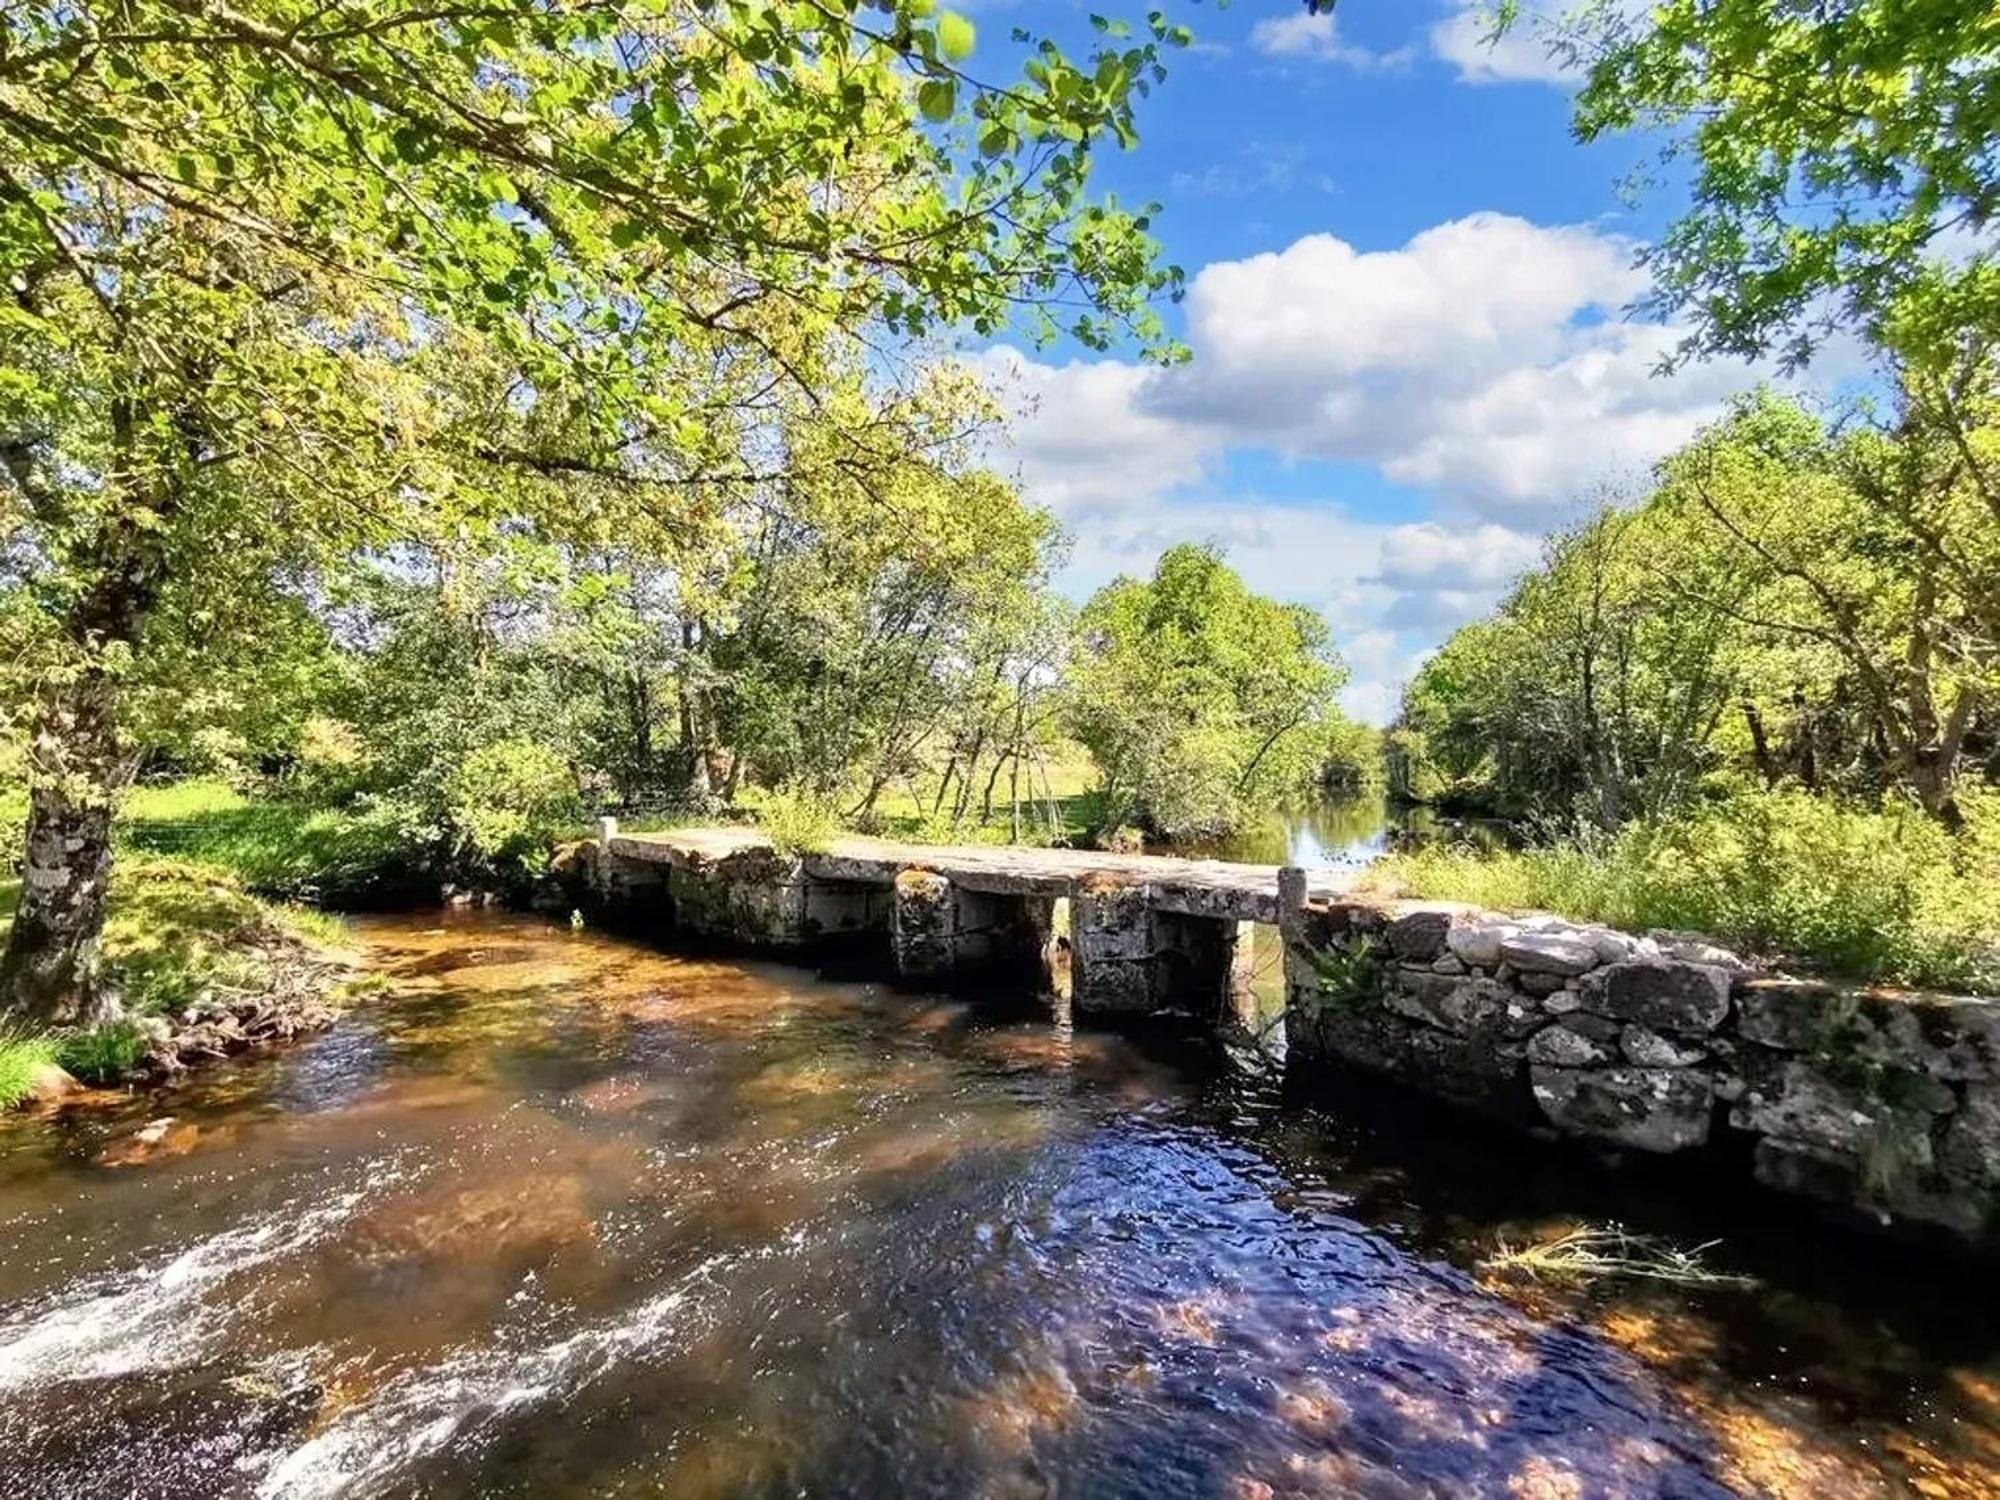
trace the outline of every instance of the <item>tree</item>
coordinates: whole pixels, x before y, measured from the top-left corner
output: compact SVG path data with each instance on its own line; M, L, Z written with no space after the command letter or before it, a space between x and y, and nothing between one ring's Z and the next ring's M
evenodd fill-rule
M1911 300L1937 301L1943 291L1961 327L2000 330L2000 278L1989 233L2000 206L2000 17L1986 0L1665 0L1642 11L1599 2L1582 8L1556 44L1589 65L1573 116L1580 139L1635 129L1668 134L1665 166L1686 166L1690 203L1646 258L1655 280L1654 305L1695 319L1684 354L1758 356L1772 350L1797 365L1830 334L1857 329L1882 339Z
M1611 507L1551 541L1543 567L1520 581L1492 619L1461 629L1423 667L1408 688L1396 733L1402 793L1561 823L1579 821L1607 828L1680 804L1717 759L1713 740L1733 692L1737 662L1728 616L1708 602L1663 593L1659 579L1682 574L1697 562L1679 535L1642 509Z
M1719 564L1667 582L1684 597L1700 598L1768 640L1801 642L1837 664L1855 691L1886 776L1910 789L1928 811L1953 819L1955 780L1970 736L2000 688L2000 525L1959 445L1935 432L1936 413L1910 398L1894 426L1835 434L1798 406L1767 395L1751 399L1662 466L1663 485L1655 504L1668 523L1709 539ZM1964 435L1972 452L1991 452L1995 435L1988 429Z
M717 385L672 378L696 361L731 365L724 406L780 385L811 401L830 339L964 327L993 333L1022 308L1094 345L1129 327L1160 349L1149 300L1179 283L1156 264L1144 217L1087 195L1091 148L1132 138L1133 114L1177 28L1073 62L1047 44L1004 86L970 74L971 23L916 0L865 11L850 5L700 6L674 0L552 5L526 0L443 8L400 0L273 0L248 12L221 0L26 0L0 13L0 435L9 548L49 649L34 684L25 890L0 968L0 1003L34 1022L69 1022L105 1012L97 968L113 798L136 764L126 699L172 617L197 623L202 590L238 584L308 598L321 568L405 541L527 534L607 546L634 526L696 525L732 487L770 482L745 431L707 403Z
M1102 776L1108 827L1135 819L1167 834L1227 830L1244 811L1307 785L1320 768L1333 697L1345 676L1320 615L1306 607L1282 604L1252 593L1212 548L1183 544L1163 553L1150 580L1118 579L1098 592L1082 610L1072 668L1070 719L1074 734L1090 751Z

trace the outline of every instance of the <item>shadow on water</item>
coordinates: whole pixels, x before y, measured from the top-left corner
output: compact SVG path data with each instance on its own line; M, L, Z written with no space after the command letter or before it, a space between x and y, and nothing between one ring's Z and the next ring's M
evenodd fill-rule
M1203 1039L1072 1030L1030 1000L969 1002L827 981L785 967L678 958L516 917L362 923L392 986L325 1036L288 1054L217 1072L169 1099L0 1126L0 1466L19 1495L1084 1495L1088 1496L1990 1494L2000 1487L2000 1330L1978 1273L1813 1235L1760 1199L1723 1200L1669 1173L1614 1173L1364 1089L1309 1096L1229 1073ZM1726 1233L1716 1264L1758 1278L1756 1289L1534 1282L1481 1269L1495 1247L1586 1217L1695 1241Z

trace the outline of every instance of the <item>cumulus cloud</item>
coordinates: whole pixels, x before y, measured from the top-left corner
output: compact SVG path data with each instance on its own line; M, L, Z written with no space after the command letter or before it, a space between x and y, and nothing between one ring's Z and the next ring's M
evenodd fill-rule
M1281 251L1210 265L1193 280L1188 297L1188 339L1197 356L1191 366L1133 388L1144 409L1180 424L1296 457L1366 462L1400 483L1430 488L1483 515L1515 524L1545 524L1573 508L1575 496L1608 471L1640 469L1715 415L1748 378L1742 367L1718 362L1663 381L1654 369L1680 335L1676 329L1621 322L1618 312L1646 288L1632 242L1587 226L1541 226L1500 214L1477 214L1428 229L1397 249L1364 252L1329 234L1306 236Z
M1370 650L1380 670L1357 668L1349 704L1377 719L1403 675L1449 630L1484 613L1536 554L1540 532L1571 515L1607 475L1634 475L1684 440L1755 377L1745 366L1716 362L1663 379L1653 372L1679 331L1621 321L1618 311L1646 288L1630 241L1589 226L1541 226L1499 214L1479 214L1437 226L1390 250L1363 251L1331 235L1309 235L1280 251L1209 265L1192 280L1186 307L1192 363L1164 370L1109 358L1044 364L1006 347L977 356L1014 415L1008 447L995 461L1017 470L1030 497L1057 510L1075 537L1070 583L1079 594L1120 572L1142 572L1174 541L1218 541L1257 589L1322 608L1351 657L1356 639L1387 635L1395 649ZM1224 460L1231 451L1371 466L1390 480L1431 493L1434 518L1400 525L1359 521L1334 493L1310 505L1231 491Z
M1220 437L1150 410L1144 392L1164 373L1154 368L1113 360L1075 360L1059 366L1033 361L1012 348L1000 345L970 359L1010 416L1009 439L996 461L1016 467L1030 498L1070 519L1144 503L1200 478L1223 444Z
M1565 54L1552 45L1565 18L1573 16L1592 24L1643 17L1651 0L1522 0L1517 18L1505 32L1495 36L1497 7L1493 0L1446 0L1449 13L1431 26L1428 39L1432 55L1456 68L1460 81L1476 84L1527 82L1561 85L1577 82L1578 74Z
M1408 48L1385 53L1346 43L1341 39L1333 13L1300 12L1260 20L1252 29L1249 39L1252 48L1264 55L1282 59L1336 64L1362 71L1385 71L1407 67L1412 55Z

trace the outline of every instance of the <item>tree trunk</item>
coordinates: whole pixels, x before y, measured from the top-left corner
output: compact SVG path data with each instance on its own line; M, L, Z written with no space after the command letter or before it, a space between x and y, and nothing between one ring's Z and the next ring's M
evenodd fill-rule
M41 706L33 735L34 758L21 897L0 965L0 1008L34 1026L96 1025L117 1015L118 1001L103 982L100 948L111 865L111 826L115 793L127 776L117 742L112 683L93 668Z
M1779 779L1779 773L1772 756L1763 720L1755 703L1745 699L1739 706L1751 738L1754 762L1766 787L1775 787Z

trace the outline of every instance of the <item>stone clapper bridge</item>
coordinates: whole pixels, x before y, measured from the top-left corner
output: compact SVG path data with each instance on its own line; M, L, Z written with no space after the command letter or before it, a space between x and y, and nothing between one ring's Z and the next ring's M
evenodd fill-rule
M706 828L622 835L611 818L600 823L593 882L599 896L632 917L693 936L795 954L884 938L898 977L915 982L1055 982L1053 956L1067 942L1070 1002L1077 1015L1128 1016L1181 1012L1251 1024L1255 925L1279 923L1282 884L1292 905L1344 892L1351 877L1218 861L1011 846L930 846L848 837L802 855L780 854L762 834L746 829Z
M1288 1074L1361 1070L1533 1131L1555 1133L1642 1156L1708 1152L1713 1169L1831 1204L1848 1220L1942 1233L2000 1253L2000 997L1916 994L1797 978L1749 963L1695 933L1630 934L1542 914L1492 913L1446 903L1391 902L1356 888L1351 874L1151 856L993 846L945 847L845 838L818 852L786 855L749 829L703 829L623 836L608 818L571 868L593 899L637 925L795 955L844 944L886 947L899 976L912 982L1021 984L1059 992L1057 956L1066 938L1071 1014L1105 1018L1177 1013L1236 1030L1259 1024L1250 984L1257 923L1275 926L1283 954Z

